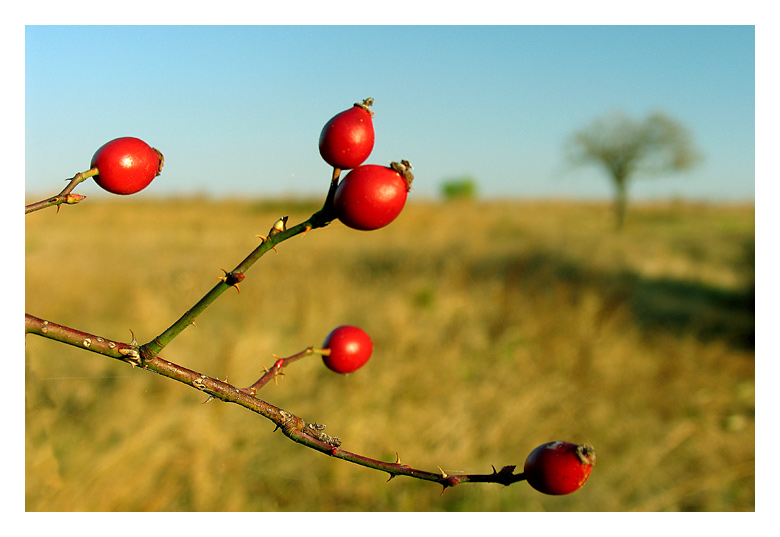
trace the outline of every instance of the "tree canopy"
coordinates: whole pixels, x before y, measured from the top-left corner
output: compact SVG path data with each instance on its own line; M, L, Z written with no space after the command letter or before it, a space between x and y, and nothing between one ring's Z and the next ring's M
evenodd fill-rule
M617 112L595 120L589 125L575 132L569 140L568 157L575 164L597 163L606 170L616 187L616 214L618 227L622 227L627 203L627 182L636 175L650 176L689 169L700 161L701 156L688 129L674 119L661 112L650 113L644 120L636 120Z

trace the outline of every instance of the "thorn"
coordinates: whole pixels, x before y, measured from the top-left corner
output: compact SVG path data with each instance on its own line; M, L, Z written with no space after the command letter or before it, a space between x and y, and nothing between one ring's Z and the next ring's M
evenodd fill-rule
M303 232L302 236L306 236L306 235L312 228L312 226L310 225L306 225Z
M400 466L401 464L400 456L399 455L397 451L396 453L396 459L395 464Z
M209 395L207 399L201 404L204 404L209 403L214 397Z
M397 476L395 475L397 474L390 474L390 476L386 482L388 482Z
M283 369L278 369L280 370L277 370L274 376L275 385L278 385L278 377L279 375L284 376L285 374Z
M138 347L138 343L135 336L131 328L130 330L132 338L130 345Z
M254 235L259 238L260 238L262 243L263 243L267 242L268 238L267 236L261 235ZM278 249L277 251L276 246L273 246L272 248L278 255Z
M442 478L445 479L449 477L449 475L439 466L437 466L439 469L441 473Z

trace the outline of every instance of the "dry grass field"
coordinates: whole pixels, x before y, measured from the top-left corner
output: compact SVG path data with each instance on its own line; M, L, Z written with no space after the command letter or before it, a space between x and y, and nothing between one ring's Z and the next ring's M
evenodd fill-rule
M387 482L388 475L327 457L288 440L268 420L235 405L206 400L202 392L117 361L35 336L26 337L26 507L28 511L746 511L755 510L754 208L671 203L630 206L626 230L615 234L607 203L487 202L410 203L395 224L372 233L349 230L338 222L284 242L249 271L239 293L230 290L164 350L164 358L240 386L251 384L273 360L321 343L332 327L356 323L372 335L376 350L365 368L345 377L328 371L315 356L290 365L277 385L265 385L259 396L308 420L328 424L326 432L342 438L344 449L385 460L396 460L423 470L482 473L511 464L521 466L532 448L551 439L593 444L599 457L587 486L568 497L543 496L526 485L464 484L442 494L438 485L402 477ZM317 204L298 201L135 200L116 197L26 216L26 312L111 339L129 342L131 329L142 344L163 331L258 244L255 234L266 233L275 219L287 213L295 224L317 210Z

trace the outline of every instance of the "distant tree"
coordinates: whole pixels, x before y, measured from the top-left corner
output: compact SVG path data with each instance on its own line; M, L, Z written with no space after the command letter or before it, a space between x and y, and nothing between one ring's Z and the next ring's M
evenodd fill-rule
M446 180L441 184L441 194L446 200L461 199L472 199L476 197L477 193L477 182L472 176L463 176Z
M574 164L596 163L604 166L615 186L616 228L622 228L625 220L628 181L637 175L649 175L680 171L693 167L701 158L689 131L674 119L662 113L657 112L649 115L643 120L635 120L620 113L614 113L596 120L588 126L574 133L569 141L569 158Z

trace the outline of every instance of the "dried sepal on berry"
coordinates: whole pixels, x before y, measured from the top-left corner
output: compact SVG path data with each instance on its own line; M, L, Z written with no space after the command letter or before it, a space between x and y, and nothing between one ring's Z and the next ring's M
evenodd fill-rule
M411 190L413 179L414 181L414 176L411 171L413 167L408 160L402 160L399 162L392 162L390 165L391 168L397 172L403 177L406 182L407 186L407 192Z

